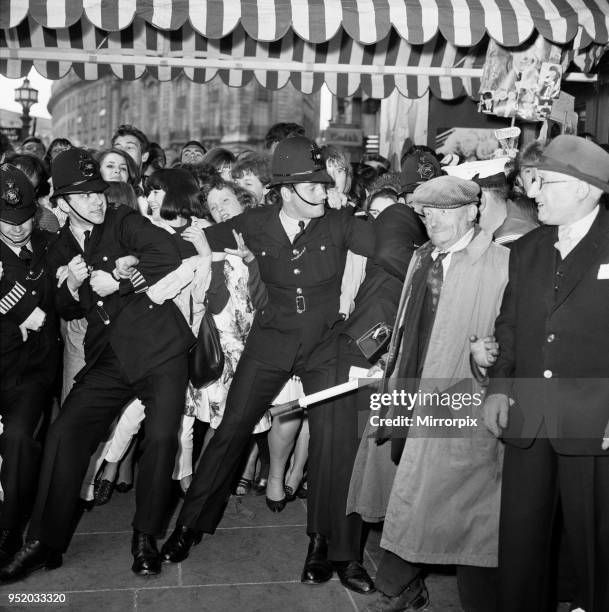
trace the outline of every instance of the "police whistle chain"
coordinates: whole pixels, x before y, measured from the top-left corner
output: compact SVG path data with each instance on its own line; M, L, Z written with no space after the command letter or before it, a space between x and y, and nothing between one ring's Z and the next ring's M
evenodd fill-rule
M381 379L377 377L364 378L366 377L353 380L313 393L301 398L270 407L270 413L272 417L298 412L312 405L344 394L352 391L379 383Z

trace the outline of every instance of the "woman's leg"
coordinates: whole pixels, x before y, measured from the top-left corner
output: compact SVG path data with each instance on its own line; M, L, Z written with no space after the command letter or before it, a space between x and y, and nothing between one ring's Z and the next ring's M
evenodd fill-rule
M270 456L270 465L266 496L273 501L279 501L285 497L284 486L284 477L287 461L294 445L294 441L301 426L302 419L300 415L296 417L284 418L279 417L274 419L268 435L268 439Z
M174 471L172 478L180 481L181 488L185 492L188 488L192 479L193 430L195 417L183 415L179 433L179 444Z
M285 479L285 483L292 491L292 495L296 493L303 479L304 471L308 456L309 434L309 428L308 419L304 418L302 422L302 426L298 435L294 449L293 459L292 464Z

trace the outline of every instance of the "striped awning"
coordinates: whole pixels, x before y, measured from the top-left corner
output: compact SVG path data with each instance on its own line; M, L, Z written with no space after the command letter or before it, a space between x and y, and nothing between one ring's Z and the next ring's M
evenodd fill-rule
M578 55L577 65L589 70L600 57L609 41L609 0L0 0L0 73L13 79L26 75L33 65L42 76L55 79L63 76L72 68L82 79L96 79L110 72L123 79L137 79L147 73L165 81L183 73L194 82L206 82L218 76L228 85L241 86L254 79L272 90L290 83L307 94L318 90L325 81L332 92L340 96L352 95L360 89L369 96L383 98L396 88L406 97L420 97L429 89L445 100L465 94L476 95L488 37L507 47L523 44L538 35L564 47L565 65Z

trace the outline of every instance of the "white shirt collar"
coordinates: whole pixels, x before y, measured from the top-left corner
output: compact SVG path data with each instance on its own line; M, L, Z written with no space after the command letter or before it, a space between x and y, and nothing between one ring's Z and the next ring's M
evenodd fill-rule
M590 229L599 212L599 204L592 211L585 216L574 223L558 226L558 236L559 240L564 236L568 235L570 243L574 246L580 242Z
M310 219L295 219L289 216L281 209L279 213L279 218L282 225L290 241L293 242L294 238L301 230L299 223L300 221L304 222L304 227L306 228L310 222Z

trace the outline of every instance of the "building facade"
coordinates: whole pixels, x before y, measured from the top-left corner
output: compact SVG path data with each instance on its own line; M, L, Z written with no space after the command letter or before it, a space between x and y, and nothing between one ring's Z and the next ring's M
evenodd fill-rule
M311 138L315 139L319 132L319 94L305 95L295 90L290 84L278 91L267 90L254 80L244 87L231 88L217 78L206 84L193 83L183 75L173 81L161 82L148 75L136 81L122 81L110 75L96 81L84 81L72 74L54 83L48 109L52 117L54 137L67 137L75 144L96 149L109 147L113 132L120 124L129 123L143 130L151 141L157 142L168 151L178 151L185 142L192 139L200 140L208 147L223 146L236 152L245 149L262 149L266 132L271 125L280 121L292 121L302 124Z

